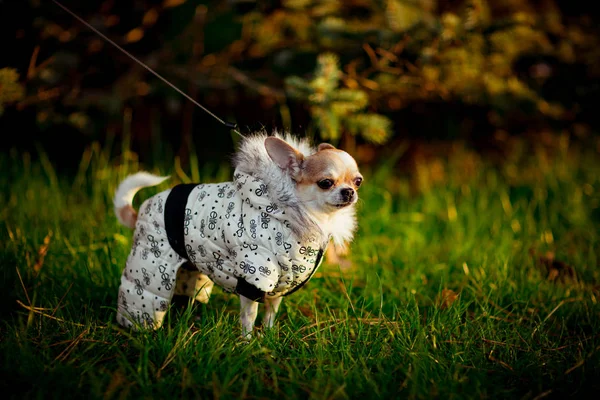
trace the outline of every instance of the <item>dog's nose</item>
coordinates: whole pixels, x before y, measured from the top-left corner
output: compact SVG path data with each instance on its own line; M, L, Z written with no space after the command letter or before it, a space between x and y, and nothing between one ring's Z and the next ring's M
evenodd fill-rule
M354 189L350 188L343 188L345 189L341 189L340 193L344 201L348 202L352 200L354 196L355 192Z

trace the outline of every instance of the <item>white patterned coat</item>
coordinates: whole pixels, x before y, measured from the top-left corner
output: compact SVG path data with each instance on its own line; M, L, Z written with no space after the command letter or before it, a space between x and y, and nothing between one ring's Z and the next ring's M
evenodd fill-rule
M197 185L188 196L183 225L186 251L188 258L198 269L226 291L234 293L239 278L266 293L267 297L277 297L286 294L309 279L315 270L319 251L326 243L316 237L300 239L291 228L291 223L284 209L270 199L268 185L259 178L236 170L233 182ZM161 324L174 292L178 268L187 261L179 256L170 245L165 230L164 210L170 189L151 197L142 204L136 225L133 245L122 275L118 304L118 323L129 328L136 322L158 328Z

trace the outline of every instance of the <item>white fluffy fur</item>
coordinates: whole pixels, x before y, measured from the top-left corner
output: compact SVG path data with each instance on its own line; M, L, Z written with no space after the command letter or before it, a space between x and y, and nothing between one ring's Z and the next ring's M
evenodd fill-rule
M170 177L168 176L161 177L145 172L139 172L125 178L119 185L115 193L113 201L115 213L120 223L130 228L134 228L134 226L130 226L128 222L122 219L120 209L132 205L133 199L138 190L143 188L158 185Z
M352 239L356 226L355 207L351 206L329 213L318 212L306 202L301 201L297 196L295 183L286 171L279 167L269 156L265 147L264 142L268 136L264 131L244 138L237 153L234 157L234 165L238 170L258 177L268 185L271 198L281 206L285 208L286 214L290 217L293 231L301 238L315 237L325 245L330 236L337 247L344 248ZM306 157L317 151L306 139L299 138L287 133L283 135L275 132L274 136L284 140Z

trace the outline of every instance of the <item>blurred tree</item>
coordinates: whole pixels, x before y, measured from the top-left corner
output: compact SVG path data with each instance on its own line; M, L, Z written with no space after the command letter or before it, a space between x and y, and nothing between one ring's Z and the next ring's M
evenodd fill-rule
M514 1L493 4L483 0L472 0L452 2L442 10L443 2L428 0L352 1L347 2L327 1L284 1L282 9L261 18L259 23L252 19L253 26L259 25L251 40L249 54L258 56L266 54L290 52L302 47L333 50L344 58L347 84L351 87L361 87L371 92L370 104L377 104L382 111L398 110L415 101L428 100L456 101L486 105L495 113L493 122L498 124L512 111L526 109L531 113L558 119L565 117L565 108L560 102L544 98L538 87L555 73L553 65L542 61L531 66L526 76L520 76L515 68L522 56L535 54L538 58L550 57L554 63L588 63L591 58L598 60L598 41L588 22L587 27L563 21L558 7L551 1L538 2ZM331 136L332 125L323 133ZM284 29L285 35L273 34Z
M2 68L0 71L0 117L3 113L5 104L11 104L22 99L24 96L24 88L18 81L19 76L16 70L12 68Z
M317 128L321 138L334 143L338 142L343 132L347 132L353 135L359 135L368 141L380 144L385 142L391 134L391 122L388 118L374 113L364 112L364 108L368 105L368 97L364 90L340 88L339 84L341 77L337 56L331 53L324 53L318 57L315 77L309 81L296 76L288 77L286 81L288 92L292 97L299 98L309 103L311 115Z
M345 136L381 143L396 135L433 136L455 129L462 136L470 124L462 122L473 118L483 122L487 129L471 129L472 134L484 136L501 128L514 133L539 124L555 123L564 126L581 122L599 128L595 119L596 99L600 91L600 52L597 17L585 12L585 4L577 0L567 3L550 0L512 0L501 2L482 0L346 0L211 1L205 0L105 0L98 3L65 1L66 5L144 62L222 117L248 129L278 127L298 131L311 124L322 139L333 140ZM28 118L33 111L39 129L51 129L60 121L92 139L129 131L142 150L157 132L177 149L194 147L208 158L216 148L231 146L231 137L214 133L224 128L187 103L185 99L110 46L50 2L28 0L17 3L0 26L4 37L17 43L18 52L1 55L0 65L17 68L26 96L8 108L22 111ZM132 115L126 130L124 115Z

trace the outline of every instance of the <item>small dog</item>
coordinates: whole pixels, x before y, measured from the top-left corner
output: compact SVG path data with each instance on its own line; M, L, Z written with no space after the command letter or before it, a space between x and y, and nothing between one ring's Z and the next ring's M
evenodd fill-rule
M356 228L355 205L358 199L357 191L363 180L355 160L347 153L327 143L320 144L315 151L307 141L293 137L260 133L244 138L232 161L235 168L233 182L206 184L179 184L144 201L138 214L132 206L133 197L139 189L159 184L168 178L141 172L129 176L119 185L114 198L115 214L122 224L135 230L132 248L122 275L118 298L117 322L125 327L160 328L173 294L184 294L204 303L208 301L214 283L240 296L242 337L250 338L261 301L266 305L263 327L272 328L281 299L299 289L310 279L322 261L324 251L331 240L337 248L344 248L352 239Z

